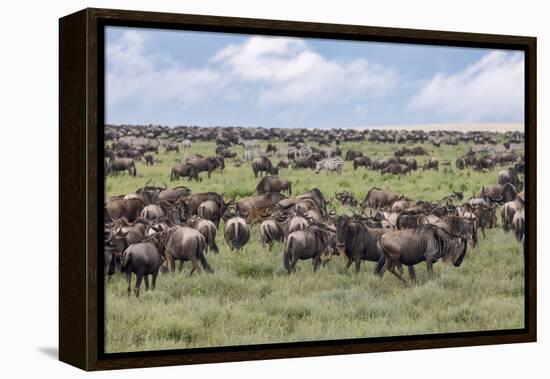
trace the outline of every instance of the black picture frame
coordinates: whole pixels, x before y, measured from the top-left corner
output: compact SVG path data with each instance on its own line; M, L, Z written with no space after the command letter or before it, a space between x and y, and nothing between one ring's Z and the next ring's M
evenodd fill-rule
M59 360L86 370L97 370L312 356L512 343L537 341L536 273L536 38L530 37L467 33L255 19L104 9L84 9L59 20L59 112L60 116L59 181L60 220L59 283ZM525 329L390 337L212 348L107 354L103 353L103 298L102 241L103 215L104 30L105 26L129 26L153 28L335 39L520 50L525 52L525 138L526 160L525 187L528 195L525 246Z

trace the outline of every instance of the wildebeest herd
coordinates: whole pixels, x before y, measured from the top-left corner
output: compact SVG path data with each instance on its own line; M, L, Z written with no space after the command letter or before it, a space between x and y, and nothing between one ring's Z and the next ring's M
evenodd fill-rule
M519 243L523 243L525 230L525 194L521 178L524 172L523 133L420 131L331 129L222 128L135 126L105 126L105 174L110 182L127 175L137 177L140 161L146 166L160 164L162 152L174 152L177 157L170 170L165 172L164 181L154 183L145 176L142 186L129 193L106 197L104 214L105 272L107 278L121 271L127 276L129 294L132 274L136 276L135 295L139 296L142 279L149 290L149 276L153 290L160 270L170 275L176 271L176 261L191 263L191 271L214 273L216 268L208 264L207 255L220 252L215 236L220 233L231 251L238 255L253 238L259 240L264 249L281 254L282 268L291 275L300 260L311 260L315 272L335 255L345 258L345 271L353 264L359 273L362 261L375 262L374 274L382 277L387 270L404 283L403 266L407 267L411 280L416 280L415 265L425 261L429 273L436 261L443 260L459 267L470 249L474 248L487 229L501 227L506 232L512 232ZM310 170L311 175L328 175L338 179L344 170L352 170L360 181L360 170L376 171L383 175L396 175L406 181L416 171L436 171L450 169L453 165L458 170L476 170L493 176L495 184L482 186L469 198L461 191L453 191L437 201L411 197L375 183L365 183L367 194L361 198L354 192L324 192L315 186L293 194L296 185L291 173L295 170ZM230 196L223 192L192 192L191 184L210 180L215 173L223 173L228 163L253 175L256 181L255 188L244 188L248 196ZM468 144L469 150L452 161L433 157L425 146L456 145ZM342 149L348 143L367 143L397 145L391 157L375 157L360 148ZM194 144L202 141L215 142L215 148L200 154L188 152ZM259 225L257 234L252 232L252 225ZM241 156L234 151L237 146L243 151ZM182 178L187 178L183 186L177 182Z

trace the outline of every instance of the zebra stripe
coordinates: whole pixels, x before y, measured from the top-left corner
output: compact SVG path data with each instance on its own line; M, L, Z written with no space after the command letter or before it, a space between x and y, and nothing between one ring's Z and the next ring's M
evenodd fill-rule
M336 171L340 174L341 174L344 166L344 160L340 157L338 156L336 157L324 159L316 163L316 172L318 173L321 169L325 169L328 171Z

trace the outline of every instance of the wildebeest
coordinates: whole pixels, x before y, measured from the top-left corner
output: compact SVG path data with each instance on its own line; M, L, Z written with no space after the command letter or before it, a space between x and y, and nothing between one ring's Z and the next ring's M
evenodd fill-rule
M515 239L519 242L523 242L525 237L525 213L524 208L519 209L514 215L512 222L511 227L514 232Z
M115 158L110 161L107 167L107 174L113 175L118 175L118 173L124 171L128 171L128 174L135 176L137 175L135 164L133 159L129 158Z
M293 232L300 230L304 230L309 226L308 221L304 217L296 215L290 218L284 223L283 227L283 231L285 236Z
M183 186L178 186L170 189L168 188L166 189L161 191L158 195L158 200L159 202L163 201L167 201L176 202L179 198L188 196L191 192L192 191L188 188Z
M311 225L308 229L296 231L288 235L285 239L283 258L284 268L290 273L295 270L295 266L298 260L312 259L314 272L316 272L321 262L321 256L324 254L329 254L329 245L332 232L325 228L318 225Z
M124 218L130 222L133 222L140 214L145 205L144 200L137 198L131 199L115 199L108 202L105 206L105 210L108 216L112 220L116 220L122 218Z
M170 180L176 180L180 177L188 177L189 182L194 178L197 182L200 181L197 168L194 165L185 163L186 164L177 164L172 168L170 176Z
M199 231L203 235L206 240L206 243L208 247L213 253L217 254L219 251L218 247L216 243L216 238L217 230L216 226L212 221L198 217L194 216L187 221L186 225L190 227Z
M459 156L456 160L455 164L457 169L464 169L466 164L464 158L460 157Z
M207 272L213 272L206 259L204 253L206 246L206 239L200 232L192 228L185 226L175 226L165 231L160 232L156 235L160 242L158 246L165 257L169 268L173 272L175 272L175 260L186 261L190 261L193 267L190 273L191 275L195 270L201 272L198 262L200 262L203 268Z
M280 224L276 221L272 219L267 219L262 222L260 226L260 238L262 245L262 247L266 248L266 244L269 248L270 251L275 241L283 241L283 230Z
M353 159L353 164L354 170L357 170L357 168L362 166L368 168L370 167L372 162L370 158L365 156L361 156L363 157L357 157Z
M386 167L382 169L381 168L381 173L390 173L396 175L404 175L410 173L410 169L408 165L397 163L392 163Z
M466 254L467 248L467 239L463 236L450 234L438 227L433 225L427 224L414 229L409 229L397 231L391 231L383 235L380 239L378 245L385 257L385 262L378 274L382 276L387 269L399 279L404 282L406 282L402 275L401 268L403 264L408 267L410 278L415 281L416 277L414 266L422 261L426 262L428 273L432 275L432 265L442 257L451 261L456 268L460 266Z
M478 196L481 197L489 197L491 200L501 204L515 199L518 191L514 185L510 183L503 184L495 184L486 186L482 188Z
M237 209L240 215L244 217L248 215L249 210L253 208L269 208L274 206L286 197L279 192L270 192L263 195L245 197L239 200L237 204Z
M294 160L293 164L293 168L309 168L314 169L316 164L316 163L312 156L307 156L309 157L299 157Z
M181 198L179 202L183 204L188 215L196 215L198 211L199 206L204 202L209 200L213 200L217 204L220 211L225 211L226 204L223 197L219 194L215 192L206 192L204 193L199 193L191 194L184 198Z
M145 156L144 154L145 161L145 165L150 166L154 165L154 157L150 154L146 154Z
M432 157L428 160L427 160L423 167L423 170L433 170L438 171L439 163L438 159L434 157Z
M146 290L149 290L149 283L148 276L151 275L152 279L152 288L154 291L158 272L162 263L162 256L154 242L144 242L130 245L123 253L121 269L125 272L128 284L128 296L131 292L131 277L132 273L136 275L136 282L134 291L137 298L138 296L139 298L141 282L144 277Z
M195 158L190 157L186 159L186 163L193 165L196 169L198 173L203 172L207 172L208 178L211 178L211 174L216 168L220 168L222 171L225 167L225 163L223 157L217 157Z
M347 259L345 270L349 269L350 265L355 262L355 270L357 274L360 270L362 260L377 262L375 272L379 272L384 262L383 256L377 246L377 242L382 235L390 231L390 229L371 228L361 221L351 219L347 216L343 215L337 218L336 223L336 240L338 250L341 256L345 256Z
M248 242L250 238L250 229L244 219L240 217L233 217L226 222L224 230L224 237L227 243L232 251L234 250L238 251L242 249Z
M165 146L165 152L167 152L174 151L178 153L180 152L180 148L178 144L176 143L170 143Z
M521 183L518 177L518 171L513 167L508 169L500 171L498 177L498 183L502 185L509 183L513 185L518 189L521 189Z
M266 176L262 178L256 187L256 191L261 194L272 192L282 192L287 191L290 195L292 194L291 181L287 180L276 178L270 176Z
M258 157L253 160L252 165L252 169L254 173L254 176L257 177L259 172L261 178L263 171L266 175L269 174L274 175L278 175L278 168L275 168L267 157Z
M162 208L158 205L154 204L151 204L144 207L141 212L140 216L146 220L154 220L162 218L166 215Z
M517 212L523 208L523 204L520 200L516 199L505 203L501 210L501 218L503 229L506 232L510 231L512 226L513 219L516 212Z
M363 208L377 209L390 207L393 203L401 198L401 196L397 194L378 188L374 187L369 190L362 204Z
M225 211L222 201L221 208L219 202L214 200L210 199L201 203L197 209L197 215L203 219L212 221L216 225L216 229L219 226L220 219Z
M355 158L364 156L363 155L363 152L356 150L349 150L346 152L345 159L345 160L349 161L353 161Z

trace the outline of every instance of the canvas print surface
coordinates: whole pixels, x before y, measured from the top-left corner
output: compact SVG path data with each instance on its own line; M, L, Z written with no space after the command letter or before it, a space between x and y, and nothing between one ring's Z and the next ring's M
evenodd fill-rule
M518 51L218 33L109 27L105 31L104 222L104 352L110 353L499 330L523 328L525 319L524 230L525 221L524 136L524 53Z

